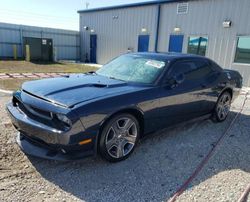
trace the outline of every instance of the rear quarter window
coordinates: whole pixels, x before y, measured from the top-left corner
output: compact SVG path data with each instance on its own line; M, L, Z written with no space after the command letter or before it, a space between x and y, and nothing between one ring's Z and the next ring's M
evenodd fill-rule
M205 77L214 71L212 70L214 69L212 69L210 64L205 60L194 60L194 61L196 68L196 72L195 70L194 75L195 79L199 79Z
M208 61L210 65L213 70L219 72L223 71L222 67L221 67L215 62L210 60Z
M180 74L184 74L187 81L188 80L196 80L201 79L207 76L211 73L213 72L213 70L207 60L195 59L192 59L184 61L179 61L174 64L173 65L170 71L170 76L177 76Z

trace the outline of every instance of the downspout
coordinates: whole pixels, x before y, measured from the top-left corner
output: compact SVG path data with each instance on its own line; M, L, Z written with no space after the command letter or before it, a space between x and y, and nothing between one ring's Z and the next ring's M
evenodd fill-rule
M19 29L20 33L20 38L21 50L20 48L21 52L21 58L23 59L25 57L24 54L24 50L23 37L23 30L21 25L20 27L20 31Z
M155 47L154 51L157 52L158 50L158 45L159 31L160 22L161 12L161 4L158 4L157 19L156 33L155 42Z
M82 57L83 49L82 43L83 39L82 41L83 34L83 31L81 31L82 27L81 26L82 22L82 18L80 12L79 15L79 44L80 42L79 51L79 60L82 62L84 62L83 55Z

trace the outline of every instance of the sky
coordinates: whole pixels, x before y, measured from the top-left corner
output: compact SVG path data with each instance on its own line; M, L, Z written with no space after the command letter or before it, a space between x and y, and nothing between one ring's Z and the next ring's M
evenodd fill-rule
M103 7L124 4L149 1L151 0L0 0L0 22L29 25L36 26L57 28L64 29L75 30L79 30L79 14L76 12L86 8L86 3L89 2L89 8Z

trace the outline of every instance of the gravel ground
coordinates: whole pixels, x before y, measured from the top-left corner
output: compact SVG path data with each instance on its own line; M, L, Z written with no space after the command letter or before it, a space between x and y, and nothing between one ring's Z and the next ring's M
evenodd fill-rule
M11 97L0 95L0 146L0 201L91 201L167 201L190 175L230 124L243 101L243 96L239 97L233 105L231 113L225 122L216 124L209 120L198 121L193 123L188 123L150 135L142 140L131 157L125 161L114 164L106 162L99 158L87 158L80 161L70 162L61 162L51 161L25 156L15 143L15 136L16 132L11 125L4 109L5 104ZM236 201L240 196L250 181L250 158L249 154L250 148L249 132L250 126L250 99L248 101L243 112L228 135L199 175L195 179L187 190L176 201Z
M238 200L250 182L250 110L250 96L245 104L245 108L228 134L221 145L218 148L208 163L202 171L194 180L191 184L191 187L178 198L178 201L184 201L182 202L193 201L227 201L229 202ZM239 110L240 105L243 101L243 96L241 96L234 105L236 112L238 108ZM250 196L247 201L250 202Z

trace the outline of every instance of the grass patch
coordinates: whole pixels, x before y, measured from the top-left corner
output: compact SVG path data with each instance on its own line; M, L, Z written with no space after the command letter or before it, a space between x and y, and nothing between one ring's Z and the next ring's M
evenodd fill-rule
M33 62L19 61L8 60L4 61L0 61L0 73L83 73L97 70L97 68L95 67L83 64L71 63L62 62L52 63L45 63ZM35 80L35 78L25 78L21 79L0 79L0 89L11 90L15 90L20 89L22 83L26 81Z
M9 90L15 91L16 90L20 89L22 84L26 81L36 80L34 79L0 79L0 89Z
M5 61L0 61L0 73L58 73L56 72L65 73L82 73L90 71L94 71L98 68L95 67L83 64L59 62L57 63L36 63L23 61L19 61L7 60Z

